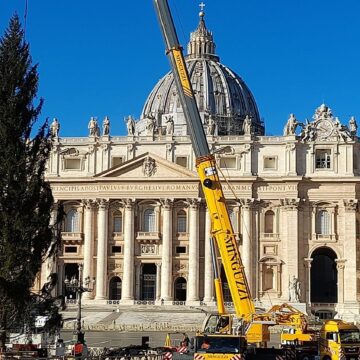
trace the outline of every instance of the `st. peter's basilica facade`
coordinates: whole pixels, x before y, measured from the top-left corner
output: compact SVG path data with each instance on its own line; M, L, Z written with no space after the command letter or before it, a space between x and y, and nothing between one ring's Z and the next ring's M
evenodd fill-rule
M324 104L315 109L308 109L311 120L301 124L292 113L288 120L284 119L284 134L277 136L267 136L252 93L238 75L219 61L212 35L205 25L203 12L198 27L191 35L186 59L199 109L211 150L215 152L222 179L230 216L238 242L253 297L259 305L291 302L323 318L335 315L350 319L359 314L360 293L357 287L360 256L357 245L360 234L358 202L359 194L360 151L355 118L345 119L346 125L334 116L330 108ZM65 211L61 248L55 263L48 263L41 276L42 284L50 272L57 271L59 278L57 293L71 298L75 295L65 289L64 280L78 275L78 264L83 264L83 276L95 279L95 291L83 295L84 301L99 304L135 304L189 306L214 306L213 275L208 237L210 222L196 171L192 147L172 75L168 73L156 85L146 101L140 119L126 118L128 136L113 136L109 118L100 123L93 117L88 124L89 136L65 139L58 133L59 123L53 122L54 144L47 173L57 205L62 204ZM231 303L225 277L225 299Z

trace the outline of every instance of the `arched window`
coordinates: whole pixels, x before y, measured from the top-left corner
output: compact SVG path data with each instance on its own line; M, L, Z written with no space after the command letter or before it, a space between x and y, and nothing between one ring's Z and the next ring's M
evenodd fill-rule
M113 232L121 233L122 231L122 214L118 211L114 213L113 218Z
M186 215L185 211L182 210L177 213L177 233L186 232L187 223Z
M323 235L327 235L331 232L329 231L330 227L330 217L328 211L324 210L320 210L317 215L316 228L316 233L319 234Z
M274 223L275 215L273 211L271 210L267 210L265 214L265 233L274 233Z
M144 212L144 232L156 232L155 213L154 209L146 209Z
M76 209L72 209L70 210L69 210L66 216L66 232L71 232L75 233L79 232L79 220L78 211L77 213Z

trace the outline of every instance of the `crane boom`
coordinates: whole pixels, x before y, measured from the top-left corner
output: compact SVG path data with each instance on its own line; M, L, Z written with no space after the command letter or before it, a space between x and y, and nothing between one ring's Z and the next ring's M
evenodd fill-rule
M215 238L224 268L233 302L236 315L246 321L250 321L255 312L255 307L253 302L234 233L227 209L224 195L216 168L216 163L214 155L210 153L198 108L195 99L182 51L182 47L180 46L167 0L153 0L155 8L166 46L166 52L169 58L178 93L188 128L196 159L196 166L210 215L212 236Z

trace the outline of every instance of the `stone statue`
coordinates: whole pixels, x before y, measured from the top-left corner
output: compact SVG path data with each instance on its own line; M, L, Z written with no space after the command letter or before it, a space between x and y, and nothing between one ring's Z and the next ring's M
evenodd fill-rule
M91 117L88 126L89 132L89 136L98 136L99 134L99 130L96 118L95 117Z
M173 135L174 131L174 125L173 116L170 115L166 117L166 134L169 135Z
M127 131L128 131L128 135L134 135L135 131L135 121L131 115L129 115L125 121L126 121Z
M52 136L54 137L58 137L59 132L60 128L60 124L57 119L58 118L54 118L53 121L50 126L50 131Z
M354 116L352 116L349 121L349 129L350 133L352 136L356 136L357 132L357 128L358 128L356 120Z
M108 136L110 131L110 121L108 117L106 116L103 121L103 136Z
M308 121L310 120L306 119L306 124L302 124L301 122L302 129L303 127L300 137L301 135L301 138L302 142L309 141L313 141L315 137L315 131L313 125Z
M215 133L216 124L214 119L212 115L210 114L208 118L207 133L209 135L214 135Z
M244 119L242 127L243 133L245 135L250 135L251 133L252 125L252 121L249 115L246 115L245 119Z
M296 130L297 125L299 124L293 113L291 113L289 118L287 121L286 126L285 124L283 135L286 136L290 135L294 135Z
M313 117L314 120L317 120L325 118L332 118L332 112L330 108L326 105L325 104L321 104L315 111L315 113Z
M337 130L339 135L344 141L351 140L351 134L347 126L341 124L338 118L336 116L335 121L335 127Z
M300 300L300 282L293 274L293 276L289 281L289 301L292 302L299 302Z
M150 113L147 117L146 121L146 125L147 135L154 135L155 131L155 117L151 114Z

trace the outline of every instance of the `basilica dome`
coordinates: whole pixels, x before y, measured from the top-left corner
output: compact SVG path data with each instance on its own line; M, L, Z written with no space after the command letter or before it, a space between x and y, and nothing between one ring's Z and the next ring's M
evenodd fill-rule
M212 135L236 135L243 134L242 125L246 115L252 119L252 133L264 135L264 126L261 120L254 97L244 81L236 73L226 66L220 63L219 58L215 53L215 46L212 33L206 27L204 19L204 12L202 11L197 29L191 33L188 48L188 53L185 59L198 107L205 129L209 128L209 117L214 120L216 125ZM187 128L172 72L168 72L155 86L146 100L140 119L136 125L136 131L139 135L146 134L146 121L150 118L154 119L155 125L161 133L166 133L166 121L171 117L173 121L173 135L187 135Z

